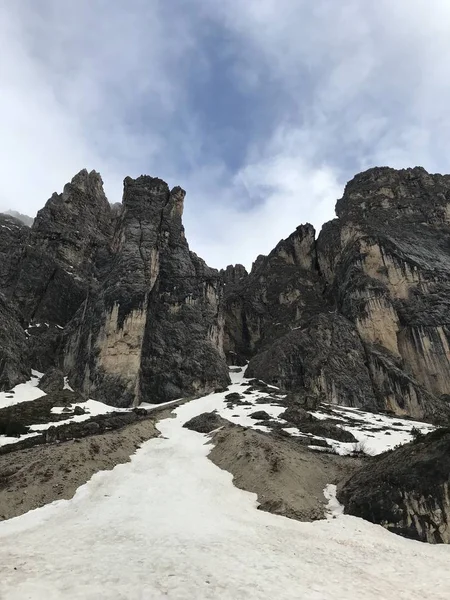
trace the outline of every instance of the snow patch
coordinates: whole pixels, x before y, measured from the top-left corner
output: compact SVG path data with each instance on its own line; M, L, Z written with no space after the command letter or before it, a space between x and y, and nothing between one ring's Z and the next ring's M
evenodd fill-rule
M18 404L22 402L28 402L46 395L45 393L37 387L41 378L44 374L32 369L32 375L30 380L24 383L18 385L8 391L0 392L0 408L4 408Z
M327 503L326 511L328 516L334 518L343 514L344 512L344 505L340 504L336 497L336 485L332 484L328 484L324 489L323 493Z

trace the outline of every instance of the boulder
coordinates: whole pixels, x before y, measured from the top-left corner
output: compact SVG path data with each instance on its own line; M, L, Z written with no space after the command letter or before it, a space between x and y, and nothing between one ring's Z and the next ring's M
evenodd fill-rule
M217 412L212 412L208 413L203 413L191 419L184 424L183 427L201 433L205 434L217 429L227 423L227 421L219 416Z
M50 367L52 368L48 369L41 379L39 383L39 388L47 393L54 393L63 390L64 386L64 374L60 370L55 367Z

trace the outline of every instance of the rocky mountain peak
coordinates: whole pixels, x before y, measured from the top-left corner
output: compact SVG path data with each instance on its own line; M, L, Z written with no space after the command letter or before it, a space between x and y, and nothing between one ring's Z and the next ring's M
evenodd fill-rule
M237 283L243 279L248 276L248 272L244 266L240 264L234 265L228 265L225 269L220 272L223 279L224 283L228 285Z
M31 227L33 223L34 219L31 217L27 215L25 215L17 211L13 210L10 209L1 214L7 215L13 218L18 220L22 224L28 226L26 227Z
M104 196L103 185L103 181L101 175L94 170L88 173L87 169L83 169L71 179L70 184L66 184L65 188L70 188L70 186L74 187L87 194L94 197Z
M422 167L417 167L398 170L387 167L375 167L357 175L346 185L343 197L336 203L336 215L342 219L367 219L373 221L381 221L399 219L410 221L428 222L433 223L448 222L448 215L450 208L450 175L430 174Z
M449 176L431 175L421 168L399 170L384 167L367 170L350 181L337 205L338 218L325 225L317 241L312 224L301 225L266 256L258 256L249 274L242 265L231 265L219 273L189 250L182 221L185 190L148 175L124 179L123 204L112 209L106 199L100 174L82 169L60 194L54 194L39 213L32 228L4 225L3 266L0 272L6 303L11 302L25 323L43 321L66 329L46 341L45 361L37 354L42 338L32 346L29 365L62 366L80 392L123 407L150 397L157 402L196 393L228 381L224 356L232 365L249 362L249 373L263 379L270 373L271 383L309 398L325 398L328 402L386 410L436 420L450 413L445 399L450 393L450 325L448 303L450 284ZM23 338L14 347L23 348Z

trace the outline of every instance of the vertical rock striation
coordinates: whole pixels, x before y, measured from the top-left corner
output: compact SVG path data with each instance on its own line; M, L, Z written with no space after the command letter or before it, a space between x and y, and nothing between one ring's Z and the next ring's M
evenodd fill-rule
M249 274L242 265L230 266L218 273L189 250L182 223L184 192L179 186L171 190L161 179L146 176L125 179L123 204L111 206L105 197L100 174L83 170L58 194L53 195L29 228L12 216L0 215L0 268L1 318L5 323L2 361L3 387L22 381L32 369L64 368L76 390L114 405L127 406L145 401L160 402L182 396L203 393L228 383L226 364L248 364L247 375L267 380L311 403L322 400L442 422L450 416L450 176L431 175L421 168L401 170L373 168L352 178L336 206L337 219L325 224L317 240L312 225L301 225L267 256L258 256Z
M113 258L109 269L87 297L72 324L66 345L65 366L76 386L85 393L114 405L125 406L143 401L161 402L182 396L206 392L229 381L222 350L223 320L221 301L222 283L216 271L209 268L189 250L181 220L185 192L177 187L171 191L164 181L143 175L135 180L127 178L124 186L123 207L118 219L112 243Z
M317 241L301 227L267 257L260 257L250 275L226 286L226 348L230 356L234 351L241 361L250 359L248 374L263 378L267 373L285 389L325 395L327 401L389 410L397 414L438 421L446 420L450 413L447 397L450 393L449 311L450 275L450 176L430 175L422 168L400 170L376 168L356 176L346 187L343 197L337 202L336 211L338 218L324 225ZM285 326L276 329L272 306L285 303L279 323L286 318L290 328L299 331L287 334ZM291 265L290 275L284 267L283 261ZM278 299L274 300L273 288L278 291Z

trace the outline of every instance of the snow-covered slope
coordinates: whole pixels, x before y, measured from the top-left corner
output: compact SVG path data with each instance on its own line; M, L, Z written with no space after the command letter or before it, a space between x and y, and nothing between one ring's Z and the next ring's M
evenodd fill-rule
M146 442L129 463L96 475L69 501L60 501L0 524L0 599L5 600L95 600L226 599L329 600L379 600L395 598L402 600L447 600L450 587L450 547L427 545L397 537L378 526L344 515L313 523L302 523L256 510L256 496L233 487L231 475L215 466L207 457L210 446L207 437L181 427L190 418L216 407L223 411L218 398L212 395L189 402L178 408L175 417L160 422L161 438ZM331 511L338 512L332 504L332 489L328 489Z
M90 399L86 401L74 403L67 406L56 406L51 409L48 422L29 425L29 432L18 436L14 436L0 435L0 447L16 443L27 438L35 436L53 426L56 427L75 422L82 422L88 420L93 416L117 412L127 411L128 409L116 408L94 400ZM11 390L4 392L0 392L0 410L6 408L27 402L32 402L47 395L38 386L43 374L37 371L32 371L32 376L30 380L22 384L16 386ZM63 420L52 420L51 415L58 415L67 413L67 418ZM64 389L74 392L65 378ZM75 407L81 408L85 414L74 414Z
M0 409L14 405L23 402L32 401L45 395L45 392L41 390L37 387L43 374L33 370L31 379L23 384L20 384L8 391L0 392Z
M320 451L326 450L323 446L314 446L314 440L325 441L334 452L344 455L359 452L374 455L393 448L397 445L409 442L412 438L411 429L415 428L426 434L436 428L429 424L382 414L376 414L353 408L324 404L316 411L308 411L315 417L321 420L330 419L339 427L351 432L358 442L341 442L325 437L303 432L300 427L292 427L280 417L286 408L283 395L275 386L267 386L271 391L259 391L251 384L252 380L244 378L244 370L237 367L230 367L230 374L232 382L227 391L213 394L207 397L207 410L215 410L224 418L236 424L268 432L270 428L257 419L251 417L255 412L264 411L270 416L272 421L282 425L284 432L296 437L310 437L313 449ZM233 393L239 393L242 399L230 408L226 397Z

